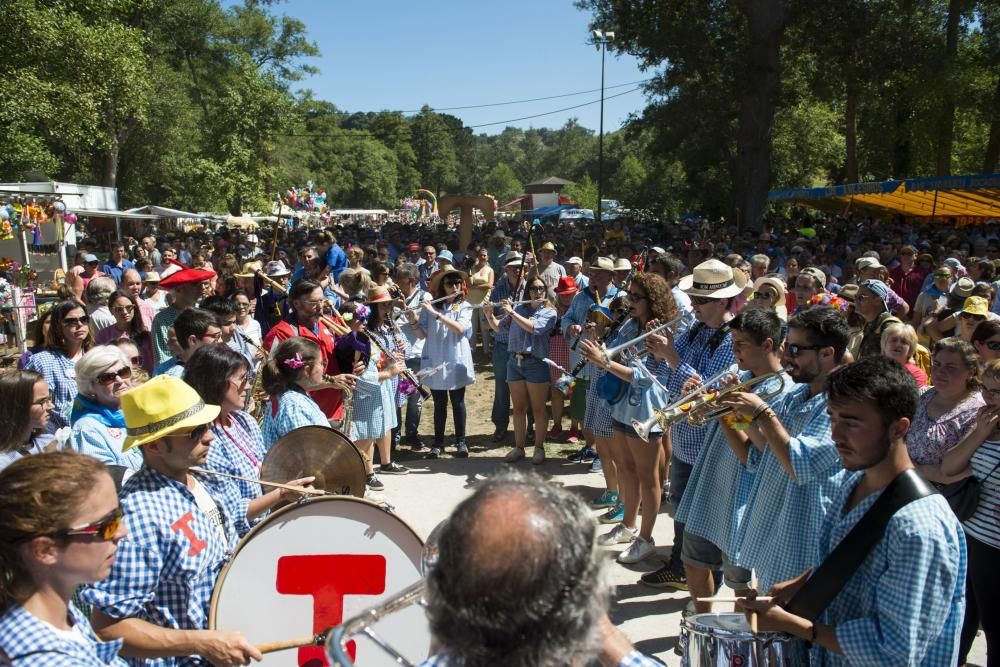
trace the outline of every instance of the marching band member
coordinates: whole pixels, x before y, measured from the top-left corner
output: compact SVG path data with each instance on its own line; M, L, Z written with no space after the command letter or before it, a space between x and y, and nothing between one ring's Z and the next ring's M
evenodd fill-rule
M126 437L125 420L120 403L122 394L131 388L132 366L122 349L109 345L102 345L91 349L75 365L79 393L74 401L71 418L72 422L71 442L74 449L97 459L108 465L116 465L138 471L142 464L141 454L135 450L123 453L123 447Z
M558 367L570 368L569 342L562 332L562 320L579 289L573 278L565 276L560 278L554 291L557 318L555 328L550 332L549 357ZM554 367L550 367L550 382L552 386L550 393L553 427L547 434L547 438L554 441L561 438L565 395L556 387L564 371ZM569 436L579 438L579 426L583 419L574 419L571 414L571 425Z
M373 453L377 445L381 465L377 471L384 474L397 475L407 474L409 469L391 460L391 432L396 423L396 390L398 386L398 376L406 369L399 343L391 332L385 333L387 318L391 317L392 299L386 287L374 286L368 291L367 304L369 311L365 334L377 337L381 347L372 343L365 372L358 377L355 385L351 424L351 436L357 447L369 457L369 466L374 464ZM368 487L374 490L382 490L384 486L377 477L373 467L368 476ZM393 356L384 355L383 349L391 351Z
M731 414L720 418L721 423L708 424L704 445L699 453L677 512L677 519L685 525L682 559L692 598L710 597L716 590L715 572L722 570L726 584L742 596L750 586L751 572L736 563L733 557L733 543L748 502L754 471L748 464L750 442L746 431L727 427L735 418ZM743 382L772 373L781 373L781 379L775 377L754 386L753 393L766 394L777 391L784 381L783 390L766 401L772 407L793 388L793 380L782 371L781 358L784 334L782 321L776 312L748 308L731 321L734 355L742 372L738 381ZM711 603L694 602L697 613L711 612ZM747 427L745 420L740 425Z
M843 483L843 471L837 451L830 437L830 420L825 389L830 373L841 364L849 336L846 322L835 308L803 309L789 320L783 363L797 385L772 409L755 393L735 392L723 399L722 404L733 407L736 414L753 419L751 461L756 470L744 519L739 528L732 554L743 567L756 570L760 588L767 591L773 584L793 578L815 562L815 550L824 513Z
M194 389L205 403L220 406L219 416L209 426L214 437L204 467L208 470L251 479L259 478L261 464L266 453L262 432L255 419L243 409L246 395L249 390L249 365L244 357L227 346L218 344L202 347L193 354L185 370L184 380ZM233 480L239 491L241 512L258 517L278 503L287 493L278 488L262 494L260 484L245 480ZM293 485L306 486L314 480L312 476L289 482Z
M83 304L73 300L65 300L52 307L52 316L45 347L42 351L35 353L25 366L26 370L36 371L44 377L50 388L57 418L55 426L68 424L72 404L78 392L74 365L93 344L93 339L89 326L89 317Z
M811 664L835 667L842 665L932 665L945 667L957 664L959 637L965 595L966 543L960 523L941 494L932 493L905 504L891 515L880 538L823 612L815 619L802 618L782 608L795 594L809 586L808 571L772 587L773 601L742 600L741 608L757 614L759 630L785 632L812 643ZM847 473L842 477L821 516L819 530L811 535L797 534L794 539L818 544L812 566L818 567L869 511L887 486L903 473L914 474L905 443L906 432L916 408L917 390L911 375L897 362L878 355L837 369L829 374L827 399L834 449ZM775 534L768 538L782 544Z
M494 333L492 359L494 374L494 396L491 415L494 431L490 441L498 443L505 437L510 419L510 408L511 400L506 375L508 356L509 328ZM497 304L505 300L516 300L516 295L522 279L522 255L514 250L505 254L502 261L503 269L503 277L498 279L489 297L489 302ZM494 315L501 313L498 306L494 311Z
M54 452L21 459L0 472L0 645L0 662L21 667L101 667L125 665L118 656L121 640L99 641L85 616L71 602L77 587L105 579L114 563L119 542L126 534L114 485L104 465L90 457L71 452Z
M509 327L507 378L513 404L513 414L515 441L514 447L505 457L506 462L511 463L524 459L527 436L529 404L535 417L534 428L534 448L532 463L538 465L545 461L544 439L546 435L547 419L543 418L549 393L550 371L543 359L548 358L550 333L554 329L557 319L556 312L548 298L548 287L540 275L528 279L525 295L532 302L515 306L508 300L501 302L501 309L506 316L500 321L487 308L487 322L494 331Z
M647 347L659 358L665 359L673 370L668 387L671 396L681 396L734 363L730 331L731 307L734 299L742 293L746 279L741 269L730 267L718 260L711 259L696 266L693 273L681 279L677 286L691 298L696 323L676 337L669 331L647 338ZM690 473L704 440L703 431L683 421L673 425L664 440L668 440L672 456L669 464L670 491L669 502L674 509L680 504ZM674 519L674 542L669 561L658 571L643 575L641 581L655 585L687 590L681 557L683 546L683 524Z
M324 363L319 347L314 341L299 336L281 341L261 370L263 390L270 396L261 428L265 452L279 439L294 429L307 425L329 426L329 420L308 391L328 386L323 377Z
M404 315L395 310L393 316L406 340L406 366L413 373L419 372L424 341L417 333L416 316L410 318L408 313L418 313L418 308L423 302L431 300L429 293L419 287L419 271L415 264L403 263L396 268L396 281L403 296L402 305ZM403 429L403 441L412 447L413 453L426 453L430 450L424 446L419 437L418 432L423 402L423 398L419 391L414 391L406 397L405 414L398 413L397 421L401 423L396 430Z
M287 306L286 293L257 277L254 282L258 287L258 294L255 311L255 315L265 336L269 335L270 330L284 320ZM291 273L282 261L268 261L264 269L264 274L287 290Z
M219 416L220 406L206 404L190 386L173 376L160 376L121 396L128 433L124 449L142 446L143 468L124 483L120 497L129 539L121 542L109 576L80 593L85 602L94 606L91 622L102 640L123 640L122 653L134 667L162 666L244 665L251 659L261 660L261 654L238 631L206 630L211 596L218 575L240 536L248 532L250 516L240 511L240 501L235 486L223 478L191 472L190 467L205 464L212 436L208 426Z
M629 543L629 547L618 556L618 563L635 564L656 553L652 534L660 504L662 491L660 476L663 454L659 441L663 430L654 425L647 442L642 440L631 423L632 418L643 421L651 417L655 408L662 408L668 403L668 397L655 376L661 374L666 381L669 370L663 363L651 358L614 361L592 340L581 342L582 354L625 383L622 395L610 403L613 434L608 451L616 469L619 491L624 509L622 521L599 540L604 545ZM665 280L653 273L638 273L628 287L629 321L609 345L616 345L635 337L651 323L668 322L677 317L677 309ZM636 524L640 503L643 511L642 523L638 531Z
M451 402L455 433L456 457L467 458L465 388L476 381L470 342L472 329L473 308L464 298L462 290L467 274L455 269L437 271L431 278L429 287L433 300L449 295L453 298L432 305L429 301L424 301L416 323L416 335L424 340L421 362L422 370L435 369L423 382L432 391L434 402L434 444L426 457L431 459L438 458L444 450L444 438L448 401ZM505 357L507 346L503 345ZM504 431L507 422L504 417Z
M50 411L53 406L48 384L43 376L31 370L9 370L0 374L0 396L5 397L0 403L0 471L22 457L41 453L53 445L52 437L45 434L50 418Z
M265 335L263 348L272 352L276 343L292 337L302 337L312 341L319 346L324 372L328 376L336 376L341 384L351 383L350 374L341 372L337 365L334 353L334 335L320 319L324 303L323 291L319 284L309 280L301 280L291 287L289 295L290 312L287 318L278 323ZM327 385L316 389L312 397L319 406L327 420L338 421L342 418L342 395L340 390L333 385Z

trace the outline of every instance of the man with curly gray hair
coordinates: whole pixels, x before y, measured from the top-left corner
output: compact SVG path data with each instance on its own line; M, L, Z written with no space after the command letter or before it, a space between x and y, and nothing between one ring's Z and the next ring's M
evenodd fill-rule
M425 661L420 667L546 667L587 665L596 660L606 667L650 667L659 664L637 652L607 617L609 587L604 561L595 543L596 525L582 499L534 474L507 471L482 484L472 496L461 503L440 530L436 545L438 556L427 576L428 617L438 654Z

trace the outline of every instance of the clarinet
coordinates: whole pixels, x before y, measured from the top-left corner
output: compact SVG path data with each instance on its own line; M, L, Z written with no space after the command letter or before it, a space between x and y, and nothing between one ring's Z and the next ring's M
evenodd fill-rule
M430 390L423 386L415 375L409 369L404 367L402 374L420 393L424 400L429 400L432 396ZM366 326L361 329L366 335L371 343L377 347L387 358L393 359L396 352L387 350L383 344Z
M606 344L617 332L624 324L628 320L629 310L625 308L612 323L608 326L603 334L598 340L598 344L602 346ZM586 359L581 359L578 363L572 370L570 375L575 379L588 362Z

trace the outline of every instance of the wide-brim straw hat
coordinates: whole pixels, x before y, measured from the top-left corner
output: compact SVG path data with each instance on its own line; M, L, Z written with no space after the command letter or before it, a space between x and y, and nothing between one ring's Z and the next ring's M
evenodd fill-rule
M429 291L433 294L437 293L440 285L444 278L451 275L456 275L461 278L464 283L469 278L465 272L452 268L448 268L437 271L430 277L429 286Z
M746 277L741 269L731 267L716 259L711 259L697 265L692 274L682 277L678 285L679 289L691 296L719 299L735 297L742 292L746 284Z
M158 439L166 435L210 423L218 417L221 409L218 405L206 404L195 390L181 379L168 375L160 375L121 395L121 407L125 417L127 436L122 448L122 452Z
M548 251L557 252L555 245L551 242L546 242L540 247L539 251Z
M764 276L754 281L753 288L754 292L759 291L762 286L768 286L775 290L778 296L777 300L772 304L775 306L784 306L786 302L786 289L784 283L778 278L770 276Z
M160 283L161 279L160 275L154 271L148 271L143 278L143 283Z
M368 290L366 304L373 304L378 303L391 302L392 298L387 288L383 286L374 286Z
M590 269L595 270L602 270L611 272L615 272L615 264L609 257L597 257L590 266Z
M621 257L614 260L614 271L631 271L632 267L632 264L627 258Z

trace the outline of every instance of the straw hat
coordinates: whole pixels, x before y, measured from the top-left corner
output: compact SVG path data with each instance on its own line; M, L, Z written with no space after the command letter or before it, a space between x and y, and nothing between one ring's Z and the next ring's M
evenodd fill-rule
M147 271L143 280L144 283L160 283L161 279L160 275L154 271Z
M618 257L614 262L614 271L631 271L632 267L631 263L628 259L623 257Z
M522 255L515 251L509 251L504 257L504 267L514 264L520 264L522 261Z
M589 267L593 270L600 270L614 272L615 270L615 264L610 258L604 257L597 257Z
M387 288L383 286L374 286L368 290L366 303L369 304L391 302L392 298Z
M786 289L784 283L778 278L771 276L763 276L755 281L753 285L753 292L759 291L762 286L769 286L777 293L777 299L774 303L775 306L784 306L786 302Z
M709 298L719 299L735 297L741 293L746 283L746 278L742 270L730 267L716 259L710 259L696 266L692 274L682 277L678 285L679 289L691 296L699 296Z
M121 451L151 442L171 433L210 423L216 419L220 412L220 406L206 404L195 390L181 379L168 375L162 375L153 378L136 388L126 392L121 397L121 406L126 422L127 436Z
M255 276L257 271L263 270L263 263L259 261L249 261L244 263L240 272L234 274L234 277L241 278L251 278Z
M549 251L556 252L556 246L551 242L545 242L538 251Z
M463 282L467 281L468 275L464 272L450 267L436 272L430 277L429 290L432 294L436 294L443 279L447 276L458 276Z
M286 265L282 262L277 260L267 262L264 272L269 277L282 277L290 274L290 272Z
M582 266L583 262L581 258L577 256L573 256L564 262L568 265L577 265Z

